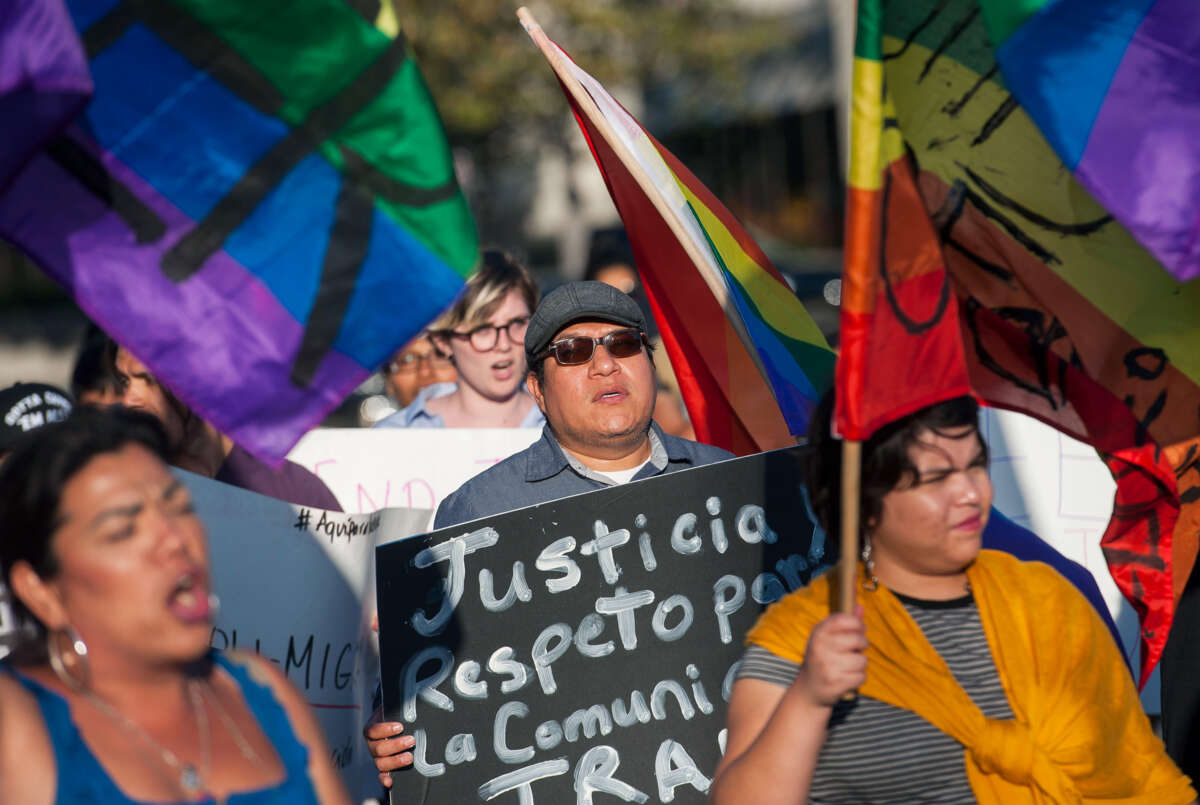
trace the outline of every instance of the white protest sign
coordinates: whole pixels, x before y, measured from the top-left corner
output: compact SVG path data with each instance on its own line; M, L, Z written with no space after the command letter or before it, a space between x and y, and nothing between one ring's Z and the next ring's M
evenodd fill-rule
M1113 617L1133 668L1138 668L1139 627L1136 613L1123 597L1109 573L1100 542L1112 513L1116 486L1109 471L1094 449L1029 416L998 409L984 408L980 423L991 452L991 476L995 493L994 506L1011 519L1029 529L1068 558L1086 567L1092 573ZM1159 672L1155 671L1142 691L1142 703L1147 712L1155 715L1161 711Z
M296 506L181 471L209 535L213 584L222 606L211 639L215 648L253 650L275 663L304 694L324 729L335 767L340 769L355 801L378 796L380 787L360 731L371 713L371 701L378 674L378 649L368 623L374 611L374 545L422 531L430 515L428 510L395 509L368 515L347 515Z
M347 512L364 513L390 507L435 509L440 501L476 474L530 445L540 437L541 429L318 429L307 434L289 454L289 459L312 471L326 484Z

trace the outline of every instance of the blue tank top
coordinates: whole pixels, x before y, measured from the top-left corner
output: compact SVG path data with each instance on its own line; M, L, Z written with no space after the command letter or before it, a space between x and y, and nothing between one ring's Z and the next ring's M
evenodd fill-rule
M71 718L67 701L57 693L18 672L14 676L36 698L55 752L57 771L57 804L65 805L149 805L126 797L89 749ZM277 753L285 770L285 779L275 786L229 795L227 805L319 805L307 773L308 750L295 736L286 713L269 688L251 679L247 668L214 651L213 657L217 665L226 670L236 682L250 711ZM197 801L211 803L211 799Z

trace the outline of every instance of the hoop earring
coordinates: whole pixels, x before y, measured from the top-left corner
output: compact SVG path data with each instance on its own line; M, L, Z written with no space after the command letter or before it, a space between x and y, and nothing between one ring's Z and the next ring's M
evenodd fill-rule
M861 557L865 567L865 577L861 585L863 590L867 592L873 592L877 590L879 586L879 581L874 572L875 563L873 557L871 544L868 538L864 538L864 544L862 550Z
M68 625L60 629L52 631L47 636L48 657L52 670L61 682L74 692L84 692L89 689L91 680L87 646L76 630ZM67 639L70 647L69 657L64 651L61 639L64 635Z

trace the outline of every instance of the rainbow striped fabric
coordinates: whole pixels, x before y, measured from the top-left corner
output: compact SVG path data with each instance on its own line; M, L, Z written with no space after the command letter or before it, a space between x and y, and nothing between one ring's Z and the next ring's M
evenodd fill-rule
M936 233L924 209L886 80L877 30L882 9L878 2L861 2L853 87L852 146L847 197L847 221L834 424L836 432L846 440L865 441L881 426L924 407L969 392L965 358L957 321L958 310Z
M73 294L80 306L203 418L266 461L279 462L303 433L321 420L380 363L453 300L477 260L476 234L435 108L403 37L390 38L344 0L246 3L241 0L69 0L68 6L87 54L96 94L75 126L47 145L14 179L0 199L0 230Z
M1029 413L1098 448L1118 482L1114 515L1100 541L1114 578L1142 621L1141 669L1143 682L1162 653L1172 622L1175 603L1194 562L1200 523L1200 424L1195 413L1200 387L1200 283L1176 279L1072 174L1006 83L1005 54L993 47L997 30L1014 31L1040 3L1013 4L997 0L861 0L856 71L876 76L875 114L893 159L911 174L915 191L901 207L851 208L848 247L861 232L885 232L884 248L898 248L920 218L935 247L930 259L945 266L953 292L972 390L989 403ZM1150 4L1103 3L1104 14ZM1043 58L1039 81L1052 83L1051 62ZM1161 88L1150 83L1142 91L1153 98ZM886 260L878 266L890 274L895 267ZM1066 0L1046 8L1048 12L1071 4Z
M648 133L596 80L572 62L562 50L550 43L560 58L550 62L581 84L591 102L583 106L567 94L624 222L644 284L685 397L699 439L742 453L794 444L793 434L805 434L815 401L831 385L834 356L822 334L786 282L729 211L694 175Z
M1082 187L1115 217L1179 281L1200 277L1200 138L1200 15L1190 0L1127 0L1099 3L1089 0L1029 0L1019 3L982 2L984 19L1006 84Z

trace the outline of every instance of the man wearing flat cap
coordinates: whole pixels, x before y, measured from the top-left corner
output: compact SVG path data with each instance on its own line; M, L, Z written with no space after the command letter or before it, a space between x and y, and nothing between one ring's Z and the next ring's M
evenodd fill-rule
M441 503L434 522L435 529L616 484L733 458L722 449L666 435L652 420L656 391L653 361L640 308L629 296L605 283L592 281L564 284L546 296L532 316L524 340L529 369L526 386L547 419L541 440L465 483Z
M526 386L546 418L541 440L471 479L442 501L435 518L435 529L606 487L733 458L728 451L665 434L652 420L656 391L653 362L640 307L628 295L606 284L590 281L566 284L545 296L530 320L524 339L529 368ZM412 764L413 739L396 722L372 721L363 731L383 784L390 787L388 773Z

